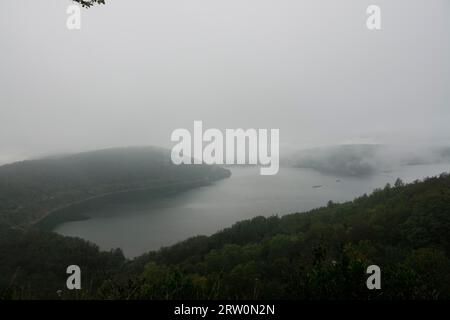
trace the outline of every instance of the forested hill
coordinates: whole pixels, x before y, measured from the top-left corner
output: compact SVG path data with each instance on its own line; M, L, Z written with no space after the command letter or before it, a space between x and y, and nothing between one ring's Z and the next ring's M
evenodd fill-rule
M450 299L450 175L442 174L438 177L429 178L406 185L398 179L394 186L389 185L354 200L340 204L329 202L328 206L307 212L266 218L260 217L238 223L230 228L209 237L196 237L168 248L138 258L133 263L136 270L142 270L133 289L137 298L183 298L192 297L226 299L276 298L281 299ZM366 287L366 268L374 263L382 269L382 289L371 291Z
M230 176L230 171L214 166L200 165L192 166L182 165L178 166L171 163L169 151L161 148L144 147L109 149L21 162L0 166L0 221L9 225L25 227L37 221L53 210L78 202L95 197L108 194L133 190L155 189L169 185L173 186L191 184L200 184Z
M208 237L198 236L156 252L152 252L130 261L123 258L121 251L99 252L97 247L82 240L69 238L46 232L9 230L0 239L0 288L4 298L56 298L56 290L61 289L63 298L71 297L105 299L261 299L266 298L289 299L450 299L450 175L442 175L405 185L400 181L348 202L340 204L329 203L327 207L280 217L259 217L237 223L231 227ZM83 271L83 290L76 293L65 290L65 267L69 264L78 264ZM382 270L381 290L368 290L366 268L373 264L378 265Z
M349 177L360 177L369 176L373 174L393 170L393 168L400 167L406 165L433 164L450 163L450 147L446 146L418 147L411 149L406 146L398 146L375 144L342 144L340 145L319 147L288 152L281 160L282 165L300 168L309 168L327 175Z

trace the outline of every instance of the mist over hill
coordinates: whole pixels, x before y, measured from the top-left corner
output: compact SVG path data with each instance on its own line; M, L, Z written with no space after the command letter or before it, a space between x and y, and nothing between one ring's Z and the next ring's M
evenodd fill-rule
M411 165L443 163L450 162L450 147L443 146L425 147L418 147L410 148L402 146L393 146L378 144L347 144L343 145L313 148L288 153L282 160L282 165L300 168L307 168L315 170L322 173L338 176L353 176L364 177L379 172L390 171L400 166Z
M66 206L110 194L117 194L122 192L145 191L153 191L163 188L171 187L171 192L181 189L203 185L230 176L230 171L216 166L200 165L192 166L172 164L169 151L164 149L152 147L131 147L127 148L108 149L69 155L61 155L35 160L19 162L0 167L0 220L11 225L18 225L25 227L35 223L50 213Z

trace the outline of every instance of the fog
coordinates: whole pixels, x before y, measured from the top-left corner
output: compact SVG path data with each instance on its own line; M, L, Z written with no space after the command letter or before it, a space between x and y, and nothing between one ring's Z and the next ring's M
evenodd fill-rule
M82 26L80 31L69 31L66 26L68 0L1 0L0 8L0 163L48 154L83 151L116 146L145 145L171 146L170 135L175 128L193 128L193 120L202 120L206 128L279 128L282 149L300 149L347 143L370 143L406 146L446 145L450 137L450 9L449 0L340 0L170 0L108 0L106 5L82 10ZM382 31L369 31L366 27L366 8L371 4L380 5L382 15Z

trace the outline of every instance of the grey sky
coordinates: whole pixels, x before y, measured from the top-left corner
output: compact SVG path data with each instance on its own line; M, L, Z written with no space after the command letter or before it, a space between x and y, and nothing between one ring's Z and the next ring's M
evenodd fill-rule
M280 128L281 145L301 148L319 145L355 142L446 144L450 139L450 1L443 0L209 0L108 0L106 5L82 11L82 31L68 31L66 25L68 0L1 0L0 9L0 163L25 157L58 152L70 152L115 146L142 145L170 146L170 132L179 127L192 128L193 120L203 120L205 127L228 128ZM366 9L369 4L378 4L382 10L382 30L374 32L365 29Z

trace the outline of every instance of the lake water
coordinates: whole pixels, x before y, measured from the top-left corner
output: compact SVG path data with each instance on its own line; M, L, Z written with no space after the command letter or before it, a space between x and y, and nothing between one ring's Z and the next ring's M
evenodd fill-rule
M309 210L313 208L326 205L329 200L340 202L350 200L365 193L370 193L374 188L382 187L388 182L393 184L398 176L406 182L450 171L450 164L422 165L401 167L394 171L377 174L362 178L337 177L326 175L307 169L281 168L276 176L260 176L258 168L231 168L232 176L208 186L198 188L162 198L128 203L111 203L81 213L91 218L87 220L66 223L59 225L54 231L63 235L79 237L96 243L101 249L122 248L126 256L131 258L151 250L170 245L196 235L208 235L227 227L238 221L251 218L259 215L268 216L276 214L280 215Z

